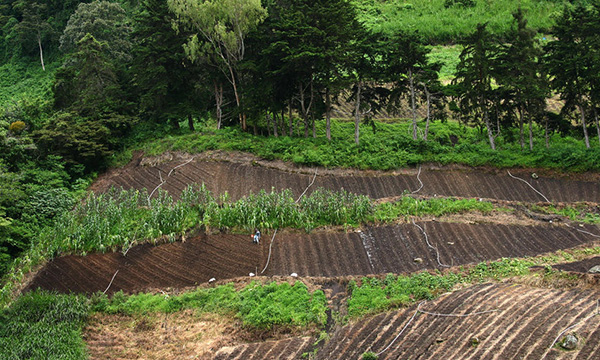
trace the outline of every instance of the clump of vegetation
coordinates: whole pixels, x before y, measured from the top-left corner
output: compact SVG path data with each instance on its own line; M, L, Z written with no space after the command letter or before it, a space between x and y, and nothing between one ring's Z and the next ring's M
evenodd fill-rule
M366 352L362 354L362 360L377 360L378 358L377 354L376 354L373 352Z
M574 205L570 205L559 207L552 205L542 205L544 206L534 205L532 206L532 210L542 212L548 214L554 214L564 216L568 218L573 221L577 221L590 224L600 224L600 215L597 208L593 212L589 207L584 204L576 204Z
M36 291L24 294L15 301L10 308L0 310L0 359L82 359L86 357L86 347L81 335L81 327L89 315L89 306L85 297L73 295L59 295Z
M431 300L440 294L448 291L458 284L478 283L493 280L498 280L509 277L527 275L530 267L537 263L530 259L513 259L505 258L498 261L481 263L471 268L461 270L457 272L438 273L423 272L410 275L401 275L397 276L390 274L383 280L375 278L363 278L359 287L354 281L348 285L352 296L348 301L348 316L357 317L371 313L379 312L392 308L403 306L422 300Z
M324 326L326 322L327 301L323 292L319 289L311 294L304 283L298 281L292 285L285 283L278 284L274 282L264 285L252 282L240 291L236 291L232 284L224 285L209 289L201 289L174 296L158 294L141 294L126 296L119 292L109 298L105 295L99 294L92 298L92 311L112 314L119 313L128 315L161 312L170 313L180 311L184 309L193 309L199 312L211 312L234 315L243 321L246 326L262 329L270 329L275 326L294 327Z
M378 221L393 221L401 217L430 215L439 216L456 213L460 213L474 211L479 211L483 213L490 213L494 208L492 203L488 201L479 201L476 199L435 198L427 199L418 199L408 196L404 196L399 201L379 204L375 209L373 220Z

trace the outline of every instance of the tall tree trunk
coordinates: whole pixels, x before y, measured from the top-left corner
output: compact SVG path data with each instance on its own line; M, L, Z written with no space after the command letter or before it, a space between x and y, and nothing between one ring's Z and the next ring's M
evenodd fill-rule
M355 142L358 147L359 143L359 138L360 132L359 134L360 114L360 104L361 98L362 82L358 81L357 85L357 89L355 103Z
M411 96L412 121L413 131L413 140L417 140L417 127L416 110L415 97L414 78L412 68L409 68L409 84Z
M283 137L285 134L285 110L283 107L281 110L281 120L280 127Z
M544 128L545 126L544 132L544 136L546 139L546 149L549 149L550 147L550 135L548 132L548 116L547 114L544 118Z
M593 112L596 126L597 129L598 139L600 143L600 127L599 120L596 107L594 104L593 108Z
M238 107L239 114L238 115L243 132L247 130L246 116L242 113L241 108L241 99L239 93L238 94L237 83L236 78L232 66L228 64L227 66L229 70L231 78L230 79L233 89L237 107Z
M300 106L302 114L302 117L304 121L304 138L308 138L310 126L311 125L310 120L310 113L312 109L312 106L314 98L314 93L313 82L311 78L309 86L310 90L310 95L309 99L308 104L306 104L305 93L305 89L300 82L299 87L299 91L300 99L299 97Z
M523 115L523 111L521 106L519 106L518 109L519 125L520 137L520 141L521 151L525 150L524 149L524 126Z
M545 119L545 143L547 150L549 147L549 130L548 117L546 114Z
M424 136L424 140L427 141L428 139L428 131L430 123L431 111L431 95L426 85L424 83L423 85L426 96L427 108L426 123Z
M308 118L307 111L305 103L305 98L304 89L301 82L300 84L299 82L299 99L300 107L302 118L304 122L304 137L307 138L308 136Z
M580 104L579 103L578 107L580 111L581 120L582 124L585 142L586 148L590 148L590 146L589 137L585 120L585 111L584 107Z
M214 90L216 107L217 129L221 129L222 123L222 114L223 94L223 89L222 84L221 84L216 81L214 81Z
M327 87L325 97L326 95L326 136L329 142L331 140L331 98L329 90L329 87Z
M480 107L483 112L484 120L488 135L488 139L492 150L496 150L495 141L494 136L489 117L489 113L487 107L485 106L484 99L480 97Z
M293 126L292 107L292 99L290 98L288 103L288 107L289 115L288 113L289 119L289 136L292 137L293 135Z
M276 137L280 136L278 134L278 130L277 117L274 111L273 113L273 128L274 136Z
M528 115L527 118L528 118L529 132L529 145L530 151L533 151L533 138L532 123L532 119L531 115Z
M188 124L190 131L194 132L195 130L193 119L192 115L190 114L188 114Z
M43 56L43 51L41 41L41 35L39 31L38 32L37 38L39 47L40 55L41 65L44 72L45 70L45 68Z

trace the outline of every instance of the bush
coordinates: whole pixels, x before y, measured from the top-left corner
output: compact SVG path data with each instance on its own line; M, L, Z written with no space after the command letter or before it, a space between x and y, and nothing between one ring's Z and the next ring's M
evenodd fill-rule
M13 133L18 134L22 132L25 129L26 125L23 121L14 121L16 122L12 122L9 127L9 131Z
M362 360L377 360L378 358L378 356L373 352L364 352L362 356Z

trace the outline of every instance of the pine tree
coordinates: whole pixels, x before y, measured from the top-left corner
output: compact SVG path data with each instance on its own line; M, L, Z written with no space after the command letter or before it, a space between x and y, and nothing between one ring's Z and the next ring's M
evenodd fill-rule
M490 113L495 101L495 94L492 88L492 82L495 77L495 68L498 49L498 42L487 29L485 24L478 24L476 31L462 41L464 48L459 57L454 85L454 89L457 93L459 110L462 115L475 123L480 124L482 119L487 132L489 142L492 149L496 149L495 139L499 131L498 125L494 130Z
M523 11L519 8L513 15L514 21L509 37L509 44L500 47L497 62L498 73L497 82L509 111L515 112L519 123L521 148L524 149L524 123L528 123L529 137L529 148L533 151L533 138L532 123L534 118L538 117L545 109L545 99L547 95L547 88L545 78L540 75L541 67L539 63L542 53L535 40L535 31L527 27L527 21L524 16Z

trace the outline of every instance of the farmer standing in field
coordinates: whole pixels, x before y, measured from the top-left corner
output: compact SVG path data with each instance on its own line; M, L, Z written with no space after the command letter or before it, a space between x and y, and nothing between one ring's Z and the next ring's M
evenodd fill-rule
M255 230L253 237L253 243L258 244L261 236L260 232L256 227Z

